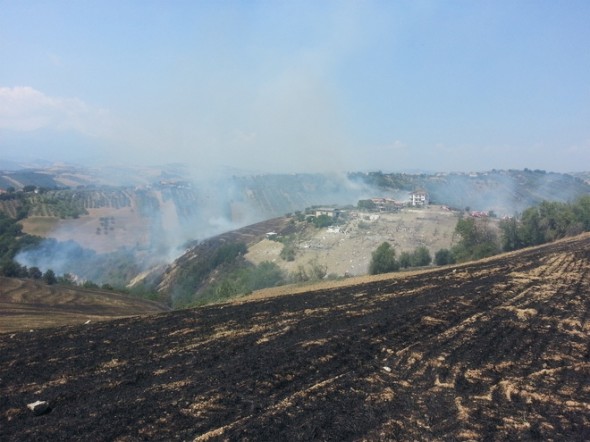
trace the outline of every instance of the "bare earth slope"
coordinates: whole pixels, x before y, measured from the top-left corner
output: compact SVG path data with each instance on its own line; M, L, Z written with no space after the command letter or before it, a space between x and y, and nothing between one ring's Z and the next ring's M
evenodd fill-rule
M0 337L0 440L434 440L590 440L590 235L463 266L334 289L130 319ZM25 406L36 400L48 401L52 411L36 417Z
M42 282L22 279L0 277L0 333L10 332L71 324L80 324L84 322L118 318L128 316L152 314L167 310L165 306L152 302L133 298L105 291L83 289L78 287L49 286Z

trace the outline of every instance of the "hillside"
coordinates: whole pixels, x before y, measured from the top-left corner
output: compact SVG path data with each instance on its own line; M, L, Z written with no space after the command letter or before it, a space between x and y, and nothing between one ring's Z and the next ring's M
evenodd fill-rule
M350 174L351 178L385 190L396 189L405 189L409 191L420 188L428 192L432 202L462 209L469 206L471 210L486 211L492 210L501 216L507 215L511 216L539 203L544 200L565 202L570 201L590 192L590 183L584 180L585 173L574 175L538 170L523 169L525 170L495 170L484 172L457 173L415 174L386 173L376 172L365 174L360 173Z
M438 206L430 206L422 209L405 208L393 213L369 213L350 209L328 228L318 228L306 221L298 221L292 216L275 218L218 235L201 242L196 242L171 264L153 269L137 277L133 282L153 283L163 298L170 298L175 306L179 296L198 302L201 296L199 292L221 279L228 272L227 268L209 271L198 283L186 284L187 275L195 274L202 267L199 263L207 262L222 245L242 242L249 247L244 257L250 264L259 265L265 262L272 262L288 277L302 268L311 273L310 266L314 263L325 268L325 274L334 277L355 276L368 273L368 267L372 252L384 241L390 242L398 252L411 251L419 246L427 246L432 257L437 250L451 246L458 217L457 213ZM290 261L281 258L281 252L287 243L294 253ZM268 239L266 235L269 231L276 233L276 240Z
M163 306L153 302L132 298L106 291L84 289L79 287L70 287L55 285L50 286L38 281L0 277L0 333L23 331L73 324L81 324L87 321L93 322L130 316L153 314L168 310Z
M206 289L240 266L227 266L208 276L208 282L203 284L188 277L177 288L178 274L194 274L193 269L181 267L186 263L193 264L193 256L206 259L220 235L288 214L295 220L302 211L313 214L313 208L338 205L357 218L340 223L337 229L319 230L297 228L295 234L280 241L245 241L250 249L246 259L255 266L269 261L279 266L288 279L299 274L304 280L313 269L311 263L332 277L366 274L371 253L383 241L391 242L398 254L423 246L429 249L431 255L452 244L457 211L443 211L449 207L474 211L494 211L499 218L517 213L543 200L572 201L581 195L590 194L590 186L579 177L543 171L519 170L442 174L412 174L357 173L333 175L311 174L234 176L198 182L191 181L190 173L180 167L129 171L128 181L136 185L115 186L117 175L125 175L125 170L89 171L64 166L37 170L6 172L6 176L20 177L22 190L0 194L0 210L21 220L24 232L51 239L16 257L20 265L54 270L58 274L71 273L80 279L120 286L144 281L174 304L180 293L181 305L192 302L194 293ZM374 197L393 199L397 208L408 202L409 191L420 188L427 189L432 203L424 213L405 210L398 213L383 213L367 218L352 211L359 200ZM85 178L74 188L49 190L35 188L31 183L25 192L25 178L40 175L48 175L63 184L74 175ZM285 245L295 254L286 261L279 256ZM274 230L270 228L257 233L263 235ZM198 242L201 248L190 247Z
M0 336L0 440L398 440L588 440L590 436L590 234L457 267L364 282L345 287L157 315L35 332ZM25 405L38 400L49 402L44 414L36 417Z

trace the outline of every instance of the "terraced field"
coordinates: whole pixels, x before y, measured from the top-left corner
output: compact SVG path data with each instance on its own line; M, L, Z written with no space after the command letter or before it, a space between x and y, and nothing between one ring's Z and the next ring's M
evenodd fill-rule
M378 281L361 281L349 286L131 319L0 337L0 440L430 440L590 440L590 234L572 239L471 264ZM25 405L38 400L48 401L50 411L36 417Z
M21 202L15 199L13 200L0 200L0 212L3 213L12 218L16 218L18 211L22 206Z

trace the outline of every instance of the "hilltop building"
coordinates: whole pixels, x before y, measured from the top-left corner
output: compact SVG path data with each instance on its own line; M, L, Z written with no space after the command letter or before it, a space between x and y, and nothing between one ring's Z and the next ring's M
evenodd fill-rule
M382 212L396 212L403 208L403 203L399 203L391 198L371 198L372 203L375 205L375 210Z
M410 194L410 205L413 206L425 206L429 204L429 197L428 193L424 190L422 189L418 189Z
M318 208L316 209L315 210L315 216L318 217L324 215L328 216L335 219L339 217L342 212L342 210L334 208Z

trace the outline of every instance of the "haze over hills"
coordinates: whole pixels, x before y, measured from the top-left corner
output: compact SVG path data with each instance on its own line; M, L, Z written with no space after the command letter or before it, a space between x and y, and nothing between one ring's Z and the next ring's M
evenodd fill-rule
M590 440L590 253L590 50L590 2L438 1L130 1L70 2L31 0L0 2L0 319L0 358L0 441L59 440L109 441L162 440L478 440Z
M181 165L152 168L123 169L119 168L91 169L62 164L44 168L0 172L4 188L29 189L19 197L8 192L0 196L0 208L10 216L26 213L22 223L26 232L57 240L49 241L19 257L21 263L43 269L51 268L60 274L69 273L100 283L125 285L145 271L170 263L184 252L191 241L201 241L231 230L286 214L304 211L314 206L353 207L362 199L380 197L407 204L410 192L420 188L429 192L431 203L462 210L493 212L498 216L514 215L544 200L571 201L590 192L590 184L578 177L552 172L525 170L492 171L475 173L421 174L381 173L253 175L220 176L210 181L198 181ZM404 236L410 239L400 241L400 234L390 234L388 229L420 231L425 223L419 215L415 221L406 220L406 228L392 219L393 224L383 224L387 218L381 217L382 233L356 246L357 258L305 254L285 271L292 271L317 256L323 266L334 260L351 260L347 266L330 264L328 272L339 275L364 273L372 249L382 240L392 241L401 252L425 244L433 254L439 247L450 247L452 239L452 223L434 232L440 237L421 238L418 233ZM335 250L335 244L329 245L320 237L308 240L320 247ZM271 249L251 259L259 264L268 251L273 259ZM362 239L373 232L358 230Z

